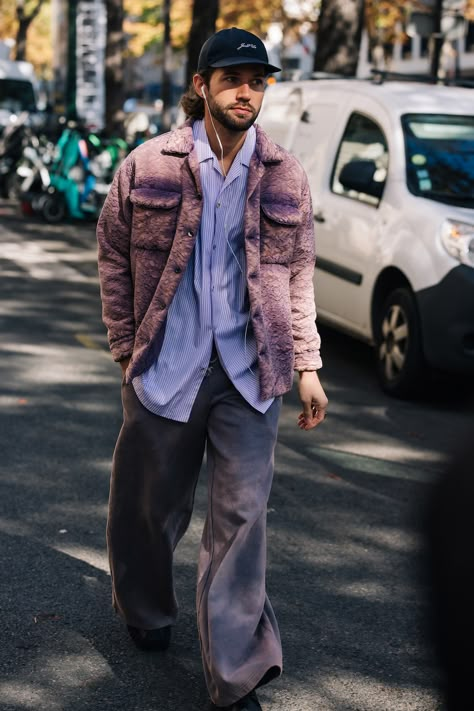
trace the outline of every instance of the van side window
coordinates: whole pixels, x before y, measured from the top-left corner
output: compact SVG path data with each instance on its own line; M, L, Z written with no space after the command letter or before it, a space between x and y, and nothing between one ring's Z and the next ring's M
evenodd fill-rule
M350 117L346 127L339 147L331 180L331 188L334 193L372 205L377 206L382 195L388 167L388 147L384 133L378 125L366 116L354 112Z

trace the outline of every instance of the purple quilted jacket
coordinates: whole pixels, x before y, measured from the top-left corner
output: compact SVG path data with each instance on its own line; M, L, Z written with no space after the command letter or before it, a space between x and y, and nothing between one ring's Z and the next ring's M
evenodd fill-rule
M128 382L148 368L157 356L162 345L167 311L193 249L202 214L202 193L197 156L194 149L191 123L187 122L181 128L148 141L133 151L118 170L100 215L97 231L103 319L107 328L112 356L118 361L132 356L125 378ZM321 367L312 281L315 259L312 205L306 176L298 161L276 144L257 126L256 148L249 167L244 232L250 314L257 343L261 395L263 399L286 393L292 386L294 370L313 370Z

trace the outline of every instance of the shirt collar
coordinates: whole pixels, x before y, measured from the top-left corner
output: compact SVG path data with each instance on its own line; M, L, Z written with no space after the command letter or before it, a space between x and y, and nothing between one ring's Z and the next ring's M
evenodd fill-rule
M199 163L201 163L214 158L215 155L212 150L209 143L203 120L196 120L193 124L193 136ZM248 168L252 155L255 149L256 139L256 134L255 127L251 126L247 133L244 143L236 157L240 156L240 162Z

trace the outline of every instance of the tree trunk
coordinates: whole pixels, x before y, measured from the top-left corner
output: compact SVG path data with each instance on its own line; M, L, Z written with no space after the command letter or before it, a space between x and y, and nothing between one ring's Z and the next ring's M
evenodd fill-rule
M160 130L162 132L166 132L170 130L172 121L171 115L172 99L172 57L171 34L171 22L170 18L171 6L171 0L163 0L163 21L164 25L163 40L162 86L161 88L162 112Z
M356 76L364 17L364 0L322 0L318 26L316 51L313 68L315 72L327 72L339 74L346 76Z
M192 24L189 37L188 48L188 54L186 72L186 85L188 85L197 69L198 58L200 50L206 39L215 32L215 27L219 11L219 0L194 0L193 7L193 11Z
M35 19L39 12L44 1L45 0L38 0L36 5L35 5L28 16L25 12L25 4L24 0L20 0L17 4L16 13L18 24L18 28L16 36L15 57L17 61L26 61L26 51L27 35L30 24Z
M122 114L124 99L124 69L123 54L124 44L123 21L124 17L123 0L105 0L107 19L105 62L105 132L110 135L123 135L123 118Z
M30 24L30 20L31 19L27 18L19 21L19 23L16 37L15 52L15 59L18 61L26 61L26 50L27 32Z

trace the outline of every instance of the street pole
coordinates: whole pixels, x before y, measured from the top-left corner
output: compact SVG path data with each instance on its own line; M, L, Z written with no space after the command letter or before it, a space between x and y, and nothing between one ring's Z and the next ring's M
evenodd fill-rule
M67 120L77 120L76 97L77 62L76 53L77 30L76 26L77 10L77 0L69 0L68 7L67 21L68 25L67 56L67 67L65 93L65 111Z
M162 91L162 111L160 131L162 133L170 130L171 126L171 113L172 91L171 81L172 63L171 30L170 14L171 4L171 0L164 0L163 5L164 36L163 45Z
M441 27L442 26L443 6L443 0L436 0L433 11L433 20L434 28L431 37L432 46L431 47L431 77L434 83L437 83L439 72L441 51L444 39Z

